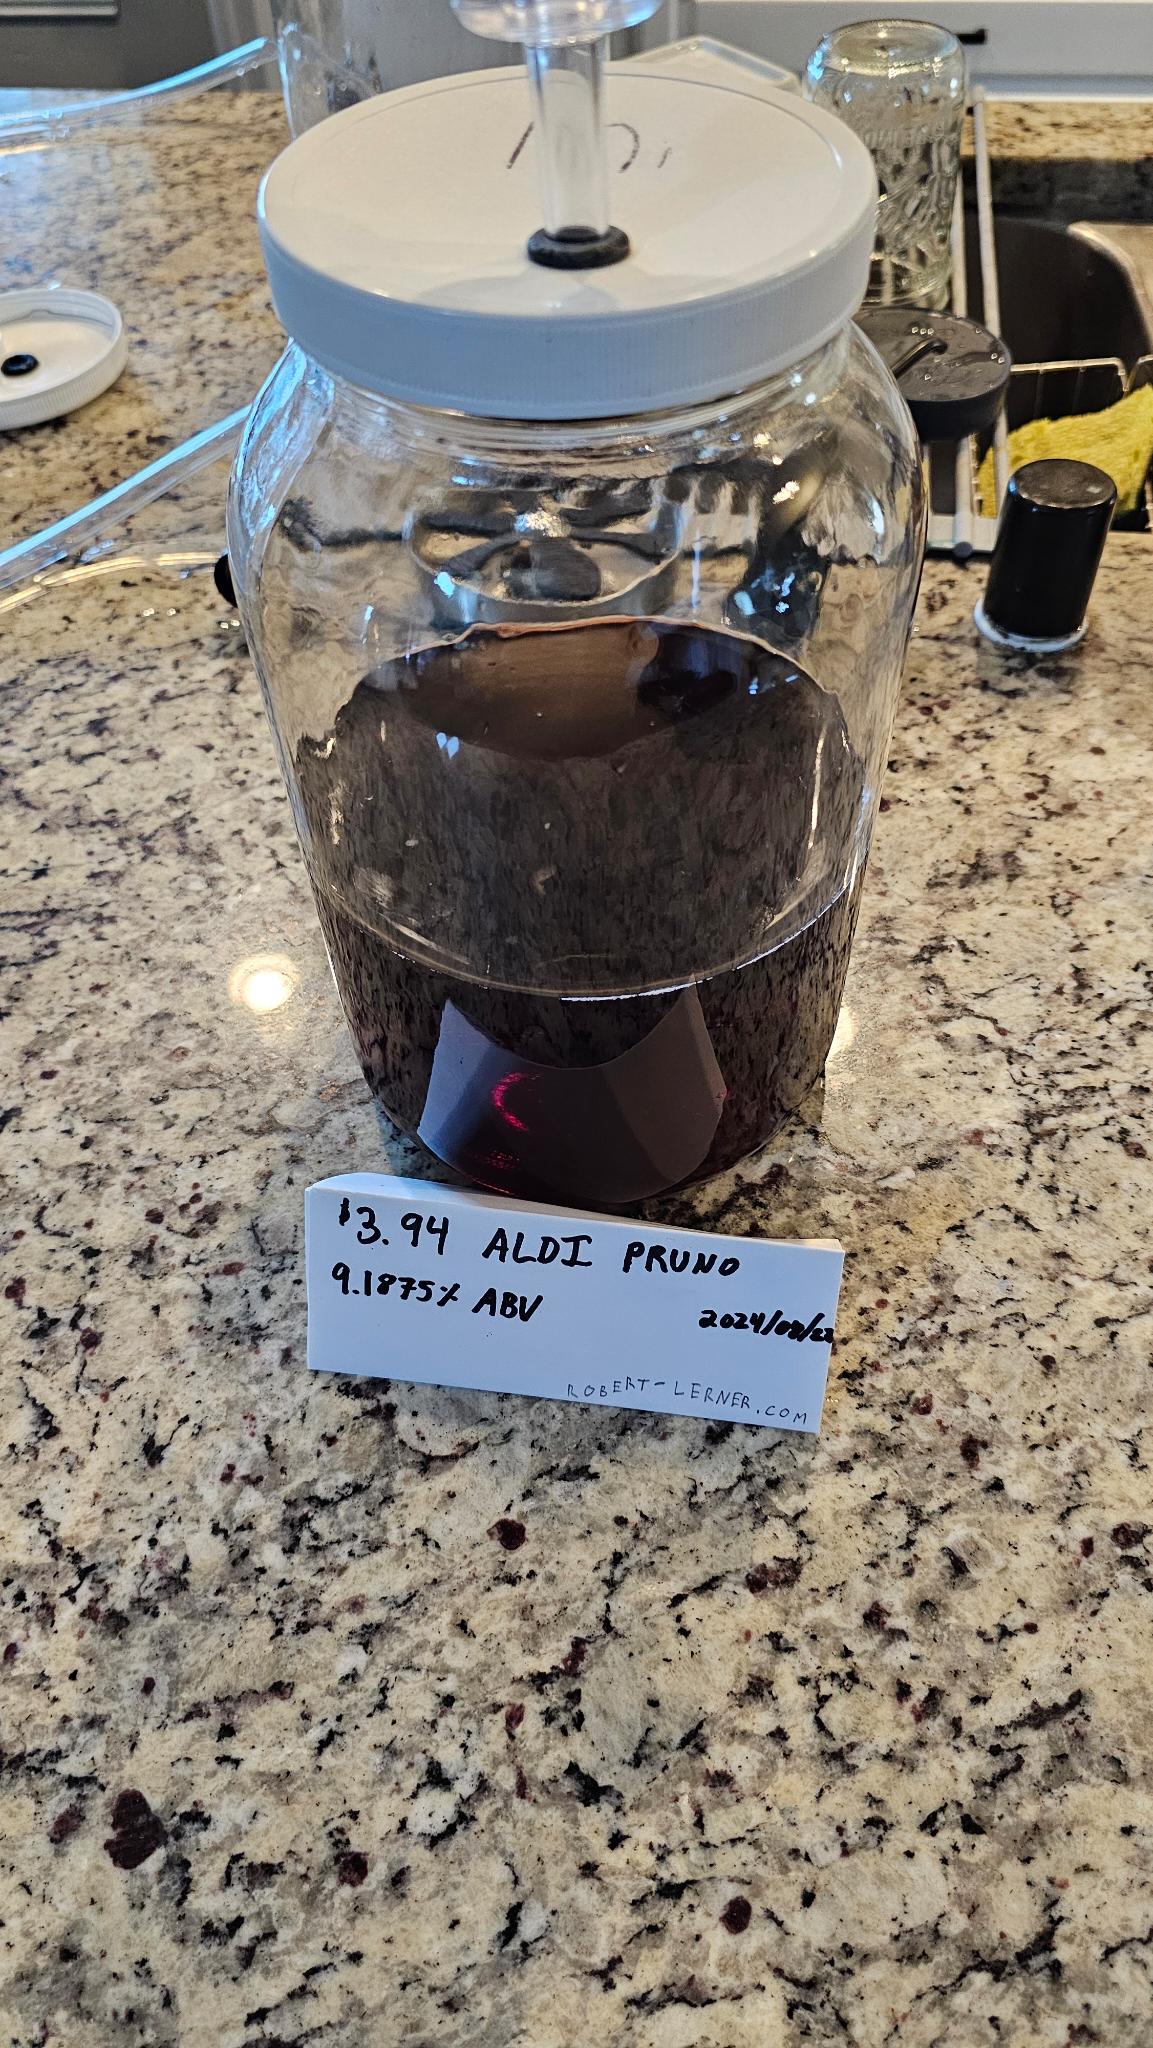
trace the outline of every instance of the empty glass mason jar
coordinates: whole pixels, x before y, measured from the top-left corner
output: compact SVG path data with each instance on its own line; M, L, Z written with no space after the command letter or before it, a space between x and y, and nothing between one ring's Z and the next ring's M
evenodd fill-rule
M930 23L901 19L879 19L854 22L825 36L808 61L804 82L806 97L838 114L865 143L873 155L880 186L876 239L867 297L879 303L912 303L939 309L947 304L950 274L950 236L967 96L964 50L950 31Z
M488 1186L546 1200L622 1206L733 1164L770 1136L819 1076L835 1029L919 573L923 535L922 473L910 420L887 371L851 321L868 272L875 188L867 154L837 121L792 97L757 89L735 63L731 91L628 65L607 80L616 228L576 201L570 236L550 226L543 262L523 80L489 73L389 95L326 121L292 144L265 179L260 219L275 301L293 342L256 403L236 465L228 522L233 574L342 1001L369 1086L386 1114L459 1172ZM566 262L597 244L594 268Z

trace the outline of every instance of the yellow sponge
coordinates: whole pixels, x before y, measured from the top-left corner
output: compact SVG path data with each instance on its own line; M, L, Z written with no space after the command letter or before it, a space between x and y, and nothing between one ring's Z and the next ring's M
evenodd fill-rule
M1008 435L1009 465L1011 472L1032 461L1051 458L1070 458L1094 464L1112 477L1118 490L1117 516L1134 511L1153 456L1153 385L1139 388L1104 411L1030 422ZM979 467L978 491L982 512L991 516L997 511L992 452Z

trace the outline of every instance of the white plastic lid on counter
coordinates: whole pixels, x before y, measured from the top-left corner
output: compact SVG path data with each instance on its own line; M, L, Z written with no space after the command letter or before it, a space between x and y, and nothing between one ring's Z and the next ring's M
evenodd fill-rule
M0 431L29 427L58 418L90 402L110 386L123 370L128 346L121 316L114 303L96 293L49 283L0 294Z
M276 310L289 335L331 372L368 390L421 405L493 417L547 420L606 418L727 397L797 362L851 320L864 295L874 234L876 183L870 154L846 126L825 111L762 83L735 57L727 71L713 59L709 84L634 60L607 72L605 102L612 219L630 237L630 256L604 269L556 270L531 262L525 245L541 223L528 93L522 71L472 73L384 95L326 120L291 143L266 174L259 203L261 236Z

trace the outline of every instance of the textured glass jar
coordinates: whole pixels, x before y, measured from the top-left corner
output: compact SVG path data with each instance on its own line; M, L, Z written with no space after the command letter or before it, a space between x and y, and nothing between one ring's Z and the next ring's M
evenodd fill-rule
M814 51L805 69L805 97L837 114L871 150L881 190L868 298L879 303L912 303L940 309L947 304L950 278L950 235L967 99L965 54L953 33L934 24L900 18L859 21L828 33Z
M233 575L343 1003L369 1084L386 1113L459 1171L487 1185L541 1198L620 1206L731 1165L767 1139L819 1076L834 1032L920 569L924 494L914 431L889 375L851 326L795 367L728 403L610 422L514 424L421 410L343 384L291 346L256 402L236 467L228 520Z

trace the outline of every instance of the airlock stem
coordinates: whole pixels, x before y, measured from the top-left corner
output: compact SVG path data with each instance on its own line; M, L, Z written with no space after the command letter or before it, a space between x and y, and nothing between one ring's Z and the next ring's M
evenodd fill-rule
M561 269L594 269L619 262L630 253L628 235L610 224L602 104L603 62L609 34L645 19L654 12L660 0L452 0L463 23L480 35L523 43L533 102L536 157L544 220L527 244L530 258L542 266Z

